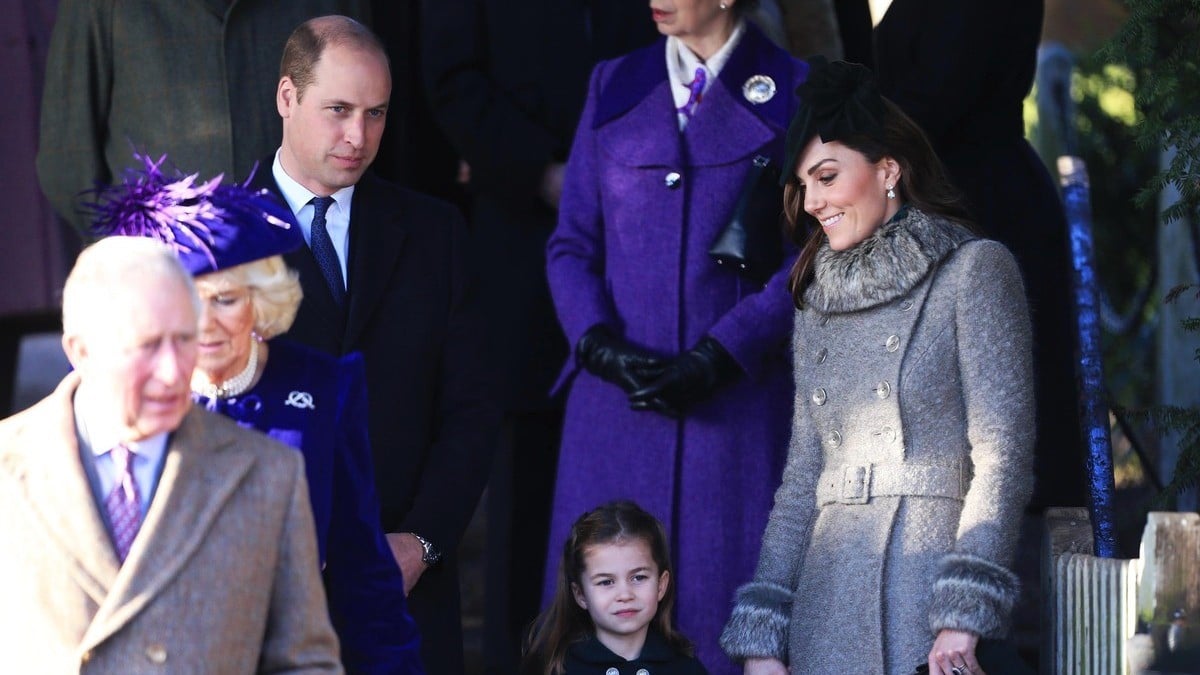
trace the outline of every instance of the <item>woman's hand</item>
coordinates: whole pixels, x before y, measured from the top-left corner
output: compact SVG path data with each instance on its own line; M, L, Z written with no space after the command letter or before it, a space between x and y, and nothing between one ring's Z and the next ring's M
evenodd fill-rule
M986 675L975 658L975 649L980 636L969 632L947 629L943 629L937 635L928 657L929 675Z
M788 669L782 662L777 659L771 658L754 658L745 660L744 669L744 675L788 675Z

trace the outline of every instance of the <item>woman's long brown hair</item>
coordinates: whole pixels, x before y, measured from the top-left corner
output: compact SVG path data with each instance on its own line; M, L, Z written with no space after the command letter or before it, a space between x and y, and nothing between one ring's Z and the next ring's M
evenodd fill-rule
M920 127L895 104L883 98L885 113L881 130L875 133L855 135L838 141L861 154L873 164L889 156L900 165L900 181L896 188L902 201L926 213L941 215L975 232L962 196L950 181L943 165ZM804 210L804 189L797 175L798 167L787 167L791 173L785 186L783 203L788 237L802 249L789 275L789 287L795 306L802 309L804 292L812 281L814 260L826 237L820 223Z
M575 600L572 585L582 583L587 550L595 546L643 541L647 544L659 572L670 572L670 559L665 530L658 520L635 503L628 501L616 501L601 506L584 514L575 522L565 543L552 603L534 623L525 649L521 672L543 675L563 675L568 648L572 643L586 639L595 630L590 616ZM690 656L693 652L691 643L674 629L671 618L676 595L673 574L652 623L675 651Z

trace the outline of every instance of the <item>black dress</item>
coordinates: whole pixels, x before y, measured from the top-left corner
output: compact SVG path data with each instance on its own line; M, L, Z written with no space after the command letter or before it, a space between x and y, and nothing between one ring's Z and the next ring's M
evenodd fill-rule
M573 645L569 649L565 664L565 675L708 675L707 669L694 657L684 655L673 650L659 632L650 629L641 653L638 658L628 661L614 653L602 644L594 636Z

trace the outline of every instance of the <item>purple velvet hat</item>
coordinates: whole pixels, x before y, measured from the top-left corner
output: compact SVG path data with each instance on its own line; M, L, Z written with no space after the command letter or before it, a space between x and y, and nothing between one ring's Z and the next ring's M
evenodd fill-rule
M185 267L197 276L295 250L304 244L303 234L290 209L266 190L253 191L242 184L222 184L223 174L197 185L197 174L167 177L162 170L166 155L156 160L134 153L144 167L127 169L123 182L95 190L96 201L88 205L95 215L92 231L97 236L137 236L155 238L172 247Z

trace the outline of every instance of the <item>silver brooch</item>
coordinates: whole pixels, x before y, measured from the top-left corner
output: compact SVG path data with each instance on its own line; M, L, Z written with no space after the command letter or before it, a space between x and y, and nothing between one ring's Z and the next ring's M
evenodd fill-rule
M315 409L313 396L309 392L295 391L291 391L285 401L285 406L292 406L301 409Z
M754 75L747 80L743 86L743 94L746 99L754 104L761 104L770 100L776 94L776 85L774 81L771 77L764 75Z

